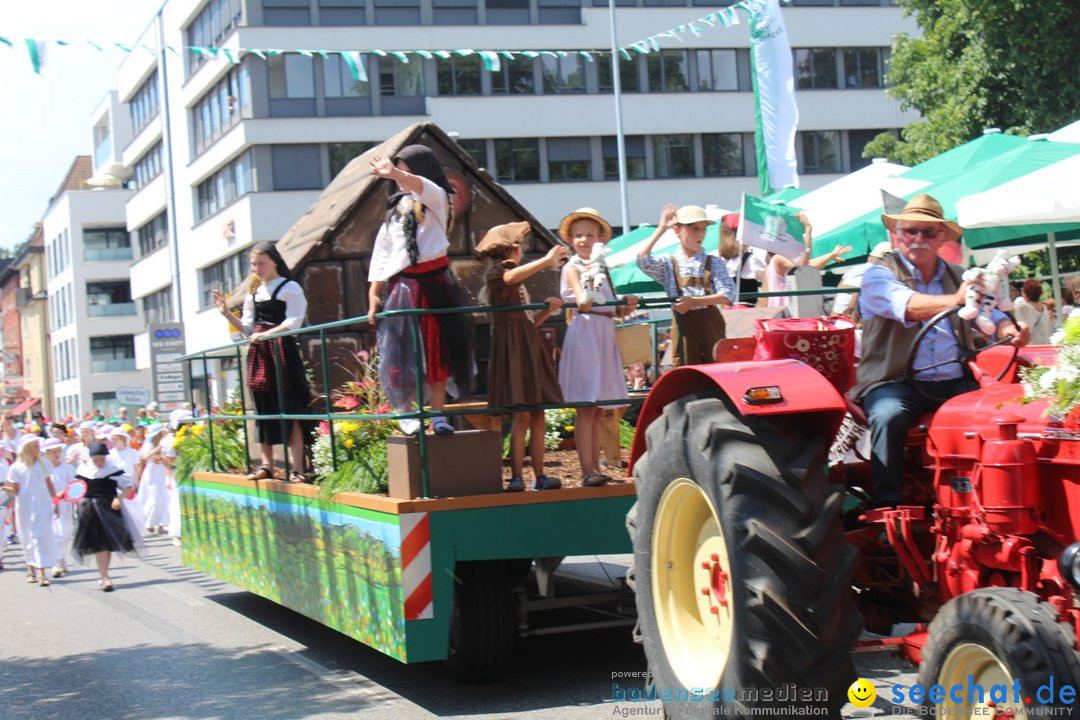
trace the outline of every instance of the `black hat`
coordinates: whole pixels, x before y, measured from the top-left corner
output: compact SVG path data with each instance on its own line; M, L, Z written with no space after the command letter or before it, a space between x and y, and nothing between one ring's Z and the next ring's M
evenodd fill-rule
M91 445L89 449L89 456L108 456L109 451L105 444L101 442L96 442Z

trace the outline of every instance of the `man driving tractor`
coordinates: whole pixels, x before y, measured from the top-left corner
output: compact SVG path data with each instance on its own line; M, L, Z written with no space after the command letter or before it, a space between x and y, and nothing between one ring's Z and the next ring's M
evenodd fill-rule
M875 508L900 505L904 443L908 432L922 414L935 410L947 399L975 388L961 361L963 352L973 350L973 326L955 315L940 320L922 339L909 372L908 353L923 323L942 311L965 302L965 293L973 282L961 280L964 268L939 258L938 251L945 242L959 239L963 230L955 223L945 219L940 202L922 193L907 203L900 214L882 214L894 251L865 271L858 303L863 320L863 353L850 398L862 405L871 430L872 503ZM1005 313L995 310L992 317L998 338L1010 338L1013 345L1023 347L1029 340L1029 328L1023 323L1015 324Z

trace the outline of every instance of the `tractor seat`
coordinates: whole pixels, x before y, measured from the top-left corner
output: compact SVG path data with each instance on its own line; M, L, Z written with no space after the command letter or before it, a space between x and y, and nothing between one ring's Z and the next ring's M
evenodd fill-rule
M934 416L934 412L929 412L920 417L912 427L907 436L906 443L910 445L924 443L931 423ZM862 407L850 399L847 394L842 394L846 409L858 426L869 428L869 422Z

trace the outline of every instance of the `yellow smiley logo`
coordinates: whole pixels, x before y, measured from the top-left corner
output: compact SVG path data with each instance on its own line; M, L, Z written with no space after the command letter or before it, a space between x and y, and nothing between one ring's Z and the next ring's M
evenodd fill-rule
M857 707L861 708L865 708L872 704L876 698L876 689L868 680L860 678L848 688L848 698L851 703Z

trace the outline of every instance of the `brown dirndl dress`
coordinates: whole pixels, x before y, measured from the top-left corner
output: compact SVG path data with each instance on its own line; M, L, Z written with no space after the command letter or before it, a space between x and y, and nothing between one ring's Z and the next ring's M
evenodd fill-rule
M492 339L488 370L487 392L489 406L496 407L563 403L563 398L552 357L527 311L492 312ZM504 261L491 267L486 276L489 305L514 305L527 303L523 285L507 285L503 279L506 272L518 266L512 261Z

